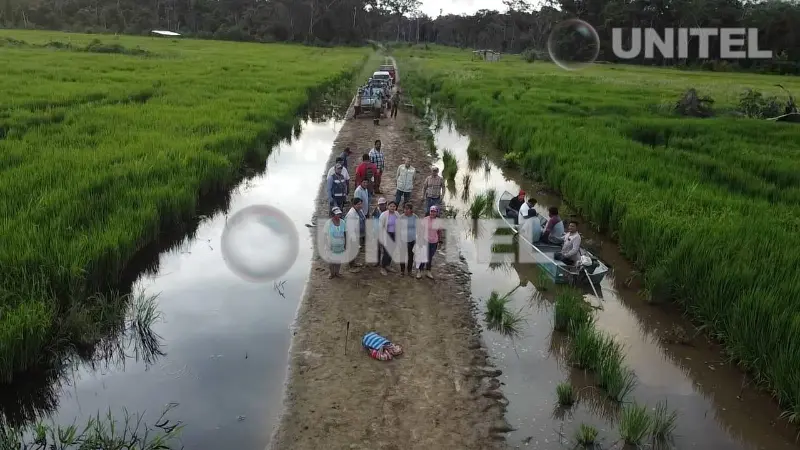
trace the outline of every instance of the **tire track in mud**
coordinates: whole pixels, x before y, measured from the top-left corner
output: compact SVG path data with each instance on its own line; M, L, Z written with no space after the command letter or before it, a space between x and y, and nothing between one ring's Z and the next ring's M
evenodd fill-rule
M383 277L375 267L364 267L360 273L350 273L343 267L342 279L328 280L326 263L316 255L295 324L284 411L269 447L274 450L429 450L433 449L488 450L505 448L504 432L509 428L504 418L506 400L499 393L498 371L488 367L488 354L482 344L470 297L470 279L464 263L446 263L444 255L438 254L434 261L435 280L400 277L398 271ZM356 149L347 169L354 175L356 164L377 138L382 140L386 161L386 174L382 181L384 197L391 199L395 190L394 174L402 156L407 156L417 171L412 199L417 215L423 217L422 185L433 161L424 142L416 141L409 129L416 119L401 111L396 119L383 119L378 127L368 118L347 120L334 143L328 167L346 146ZM404 346L404 355L390 362L373 361L361 347L360 340L364 333L374 330ZM316 221L320 226L328 219L328 203L321 183L317 200ZM345 325L350 321L350 335L345 356Z

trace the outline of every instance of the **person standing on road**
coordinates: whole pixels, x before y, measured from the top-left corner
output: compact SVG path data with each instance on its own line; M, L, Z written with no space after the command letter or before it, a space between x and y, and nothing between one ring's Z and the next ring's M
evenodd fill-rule
M334 168L334 173L328 176L327 185L327 192L329 200L329 205L332 209L334 207L343 208L349 190L347 181L342 172L343 168L341 164L337 163Z
M379 238L384 243L382 252L381 271L381 275L387 275L387 269L392 262L392 249L397 247L396 235L397 231L399 215L397 211L397 204L393 201L388 201L387 210L381 213L379 220L379 229L380 231Z
M395 118L397 117L398 107L400 100L400 92L398 88L394 93L392 97L391 104L391 111L390 116L391 118Z
M361 184L355 189L354 196L360 199L363 203L362 208L366 208L368 212L371 199L371 196L369 192L369 187L368 183L366 179L361 180Z
M407 157L402 157L402 163L397 170L397 189L395 199L396 204L404 204L409 202L411 198L411 194L413 187L413 182L415 174L415 169L410 165Z
M370 161L370 158L368 154L362 154L362 161L356 169L356 176L355 181L356 185L360 185L364 179L368 181L368 189L370 196L374 194L374 189L375 185L374 183L378 170L376 165Z
M375 232L375 236L379 236L380 231L379 220L381 214L387 210L387 202L385 198L381 197L378 201L377 207L372 211L371 217L373 220L373 224ZM382 255L382 247L378 241L377 251L378 257L376 267L381 265Z
M439 175L439 171L438 167L433 167L431 170L431 175L426 178L423 188L426 201L426 216L428 216L432 207L441 205L441 198L444 192L444 183L443 178Z
M344 259L346 246L346 222L342 218L342 210L338 207L334 207L331 211L332 216L326 225L326 229L327 247L330 252L331 260L329 263L329 278L341 277L340 273L341 263Z
M329 170L327 174L328 177L332 176L335 172L337 164L342 166L342 175L344 176L345 180L349 182L350 178L345 160L342 156L336 158L335 164Z
M369 155L370 162L372 162L377 168L377 173L375 174L375 178L374 191L378 194L382 194L382 191L380 189L381 180L385 169L385 162L384 155L381 149L381 141L376 139L374 148L370 150Z
M359 250L364 246L366 231L366 217L363 209L364 203L360 197L354 197L352 201L352 206L346 215L345 220L347 224L347 233L351 238L351 245L359 245ZM361 264L355 262L355 258L347 264L351 272L356 272L360 271ZM356 257L359 254L355 253Z
M348 165L348 158L352 155L352 151L348 145L343 151L339 157L342 161L343 166L346 172Z
M398 242L405 251L405 258L400 260L400 277L405 276L406 270L410 277L414 268L414 250L417 238L417 226L418 216L413 213L413 206L410 202L406 202L403 207L403 215L400 217L396 242ZM406 244L402 247L402 243Z
M422 220L422 236L424 236L427 244L426 261L419 265L416 277L418 279L422 278L422 272L424 271L429 279L434 279L431 269L434 256L442 239L442 228L441 219L438 218L438 206L431 206L429 209L429 215Z

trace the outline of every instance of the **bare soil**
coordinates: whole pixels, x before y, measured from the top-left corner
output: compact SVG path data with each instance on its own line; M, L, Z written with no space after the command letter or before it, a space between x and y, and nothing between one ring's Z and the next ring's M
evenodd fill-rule
M298 312L290 358L290 370L283 415L270 443L273 450L319 450L362 449L431 450L435 449L486 450L505 448L505 434L510 428L504 418L507 401L500 392L499 372L488 366L487 353L482 343L471 300L469 275L464 263L448 263L440 251L434 259L434 280L400 276L398 266L385 277L376 267L366 266L357 274L342 268L342 278L328 279L327 264L317 257L313 263L304 299ZM423 142L415 140L411 128L417 119L401 110L396 119L382 119L378 127L369 118L347 119L335 142L329 166L347 145L356 149L348 167L352 178L361 154L367 151L377 138L382 141L387 171L380 187L387 199L393 199L395 190L394 174L404 155L417 170L412 198L417 214L423 217L422 185L433 161ZM361 346L361 337L368 331L376 331L402 346L405 354L388 362L372 360ZM317 201L316 220L320 225L328 218L329 208L321 183ZM345 330L349 321L349 338L345 345Z

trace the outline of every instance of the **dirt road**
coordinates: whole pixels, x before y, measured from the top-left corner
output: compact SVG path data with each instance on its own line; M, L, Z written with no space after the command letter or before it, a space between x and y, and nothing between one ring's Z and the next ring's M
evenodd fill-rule
M473 315L468 272L463 264L446 262L443 254L436 254L433 272L437 280L400 277L398 269L384 277L376 267L365 267L359 274L342 270L343 278L330 280L327 276L327 265L321 258L313 262L306 292L297 317L284 412L270 445L273 450L324 450L357 449L431 450L435 449L486 450L505 448L504 433L509 429L504 417L506 401L499 392L498 372L487 366L487 356ZM412 199L418 216L423 217L422 185L433 162L423 142L416 141L409 129L415 118L401 111L396 119L384 119L376 127L369 118L348 119L335 141L329 166L347 145L357 149L347 170L354 176L356 163L377 138L382 141L386 162L386 173L380 186L387 199L393 199L396 181L393 176L403 156L408 156L417 171ZM361 347L360 340L364 333L375 330L404 347L405 354L392 361L382 362L371 359ZM328 204L321 184L316 213L318 223L323 224L328 216ZM346 323L351 324L347 355L344 355Z

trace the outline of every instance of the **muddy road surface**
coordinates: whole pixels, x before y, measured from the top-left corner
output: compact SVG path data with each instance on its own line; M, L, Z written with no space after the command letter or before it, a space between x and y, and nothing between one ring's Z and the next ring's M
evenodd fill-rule
M357 274L342 268L342 278L328 279L327 262L318 258L313 263L304 299L298 312L290 359L290 371L285 401L285 411L270 445L273 450L364 449L428 450L432 449L487 450L504 447L504 434L509 428L503 417L505 401L498 390L497 373L487 365L487 352L482 346L472 309L469 276L463 263L447 263L441 250L434 259L433 272L435 279L401 277L396 265L394 271L382 276L377 267L367 265ZM335 141L329 167L346 146L356 150L347 168L353 178L356 164L377 138L382 141L387 171L380 186L386 199L393 200L396 183L393 176L404 155L417 170L412 198L417 216L424 216L422 186L433 161L423 142L417 141L411 131L411 114L401 111L396 119L383 119L378 127L368 118L348 119ZM361 336L370 331L376 331L402 346L405 354L394 360L383 362L371 359L361 347ZM316 222L321 225L328 219L329 209L322 184L317 202ZM369 207L374 208L379 195L375 195ZM349 322L349 340L344 340Z

